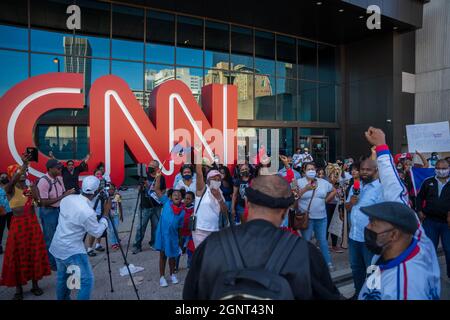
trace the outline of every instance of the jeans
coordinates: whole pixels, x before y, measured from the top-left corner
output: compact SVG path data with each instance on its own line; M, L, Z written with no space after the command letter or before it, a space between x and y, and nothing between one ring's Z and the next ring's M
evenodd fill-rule
M117 239L116 234L117 231L117 233L118 235L119 217L118 215L114 215L116 216L111 216L113 220L109 220L108 218L108 235L109 241L111 245L118 245L119 243L119 239ZM112 224L114 224L114 229L112 225ZM116 233L115 231L113 230L116 230Z
M311 241L312 235L314 231L314 233L316 238L319 242L320 249L327 265L331 264L331 258L329 253L328 244L326 237L327 233L327 217L322 219L309 219L309 224L307 229L302 231L302 235L307 241Z
M94 285L94 277L92 269L86 254L77 254L65 259L67 260L56 259L57 267L57 300L70 300L70 290L67 282L72 273L67 273L67 269L71 266L75 266L79 268L79 275L76 272L72 275L75 277L79 276L79 282L80 285L77 297L78 300L89 300L91 295L92 290ZM71 284L72 282L68 283Z
M423 221L423 227L426 234L433 243L437 251L440 238L441 240L445 255L447 271L447 277L450 277L450 229L447 223L441 222L427 218Z
M39 214L41 221L45 241L49 259L50 265L53 270L56 270L56 264L55 259L48 250L50 246L58 224L59 213L60 211L59 206L58 208L50 207L39 207Z
M244 214L245 210L246 209L238 204L237 206L236 204L236 212L235 223L238 224L242 222L242 218Z
M364 242L355 241L349 238L349 252L350 264L352 271L355 289L355 294L358 295L366 279L367 269L371 264L372 259L373 255L366 247Z
M142 208L142 221L140 216L139 221L137 228L135 239L134 247L140 249L141 249L147 226L150 220L151 224L151 235L150 246L154 246L155 241L156 237L156 230L160 217L161 211L161 207L156 207L152 208Z
M5 216L0 216L0 246L1 248L4 232L4 231L7 226L8 230L10 229L11 219L14 213L10 212L9 212L4 215Z

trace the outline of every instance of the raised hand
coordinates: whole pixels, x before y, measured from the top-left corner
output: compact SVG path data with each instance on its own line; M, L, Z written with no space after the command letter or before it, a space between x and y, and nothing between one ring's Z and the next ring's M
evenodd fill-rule
M374 146L378 146L385 145L386 143L385 133L380 129L372 127L368 127L370 128L365 132L365 136L368 142Z

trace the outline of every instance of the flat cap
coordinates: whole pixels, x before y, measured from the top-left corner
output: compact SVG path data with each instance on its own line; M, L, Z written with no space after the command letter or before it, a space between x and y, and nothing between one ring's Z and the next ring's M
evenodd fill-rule
M361 211L370 217L391 223L393 225L406 233L413 234L417 231L418 227L418 221L415 212L410 208L406 205L398 202L383 202L377 204L361 208Z

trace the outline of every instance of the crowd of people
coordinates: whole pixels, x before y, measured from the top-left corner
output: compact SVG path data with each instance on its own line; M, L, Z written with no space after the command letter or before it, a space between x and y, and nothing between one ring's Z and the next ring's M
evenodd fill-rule
M297 149L294 155L280 155L281 165L277 174L270 174L272 159L265 153L257 155L256 163L246 162L235 166L232 171L217 158L203 158L202 163L182 166L170 187L161 171L161 164L155 159L148 164L145 178L139 185L139 213L132 253L140 254L147 228L150 222L150 249L160 252L159 268L161 288L178 284L177 272L180 267L180 257L186 254L188 271L183 294L184 299L277 298L266 278L283 288L281 297L288 299L343 299L330 277L335 268L332 254L343 254L347 249L355 290L354 299L438 299L440 295L440 273L436 251L441 240L447 263L447 276L450 280L450 196L449 159L440 159L437 153L428 159L416 151L421 163L414 163L412 154L391 155L381 129L369 128L365 136L373 148L356 160L352 158L338 158L335 163L316 163L308 149ZM32 280L32 293L42 295L37 281L57 270L57 299L70 299L70 291L66 286L68 266L79 266L82 276L78 299L89 299L94 285L94 277L88 257L105 250L101 243L107 231L112 250L118 250L121 242L116 231L124 216L120 193L107 176L103 164L98 165L91 176L84 178L80 188L78 181L80 173L89 170L87 163L89 156L75 166L75 161L67 161L66 166L53 158L47 162L47 174L34 181L27 180L28 157L24 154L22 166L11 166L6 173L0 175L1 236L8 226L8 236L0 284L17 287L14 299L23 299L22 286ZM435 174L427 179L417 195L413 192L411 167L435 168ZM35 206L39 212L41 228L34 212ZM165 274L167 261L169 265L168 279Z

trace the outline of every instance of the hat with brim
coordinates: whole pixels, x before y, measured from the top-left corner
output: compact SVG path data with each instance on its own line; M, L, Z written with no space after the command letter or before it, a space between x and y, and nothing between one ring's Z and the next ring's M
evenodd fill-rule
M415 234L418 228L418 222L416 214L413 210L406 205L398 202L383 202L377 204L365 207L361 207L361 211L368 216L379 220L388 222L390 223L399 229L409 234Z

